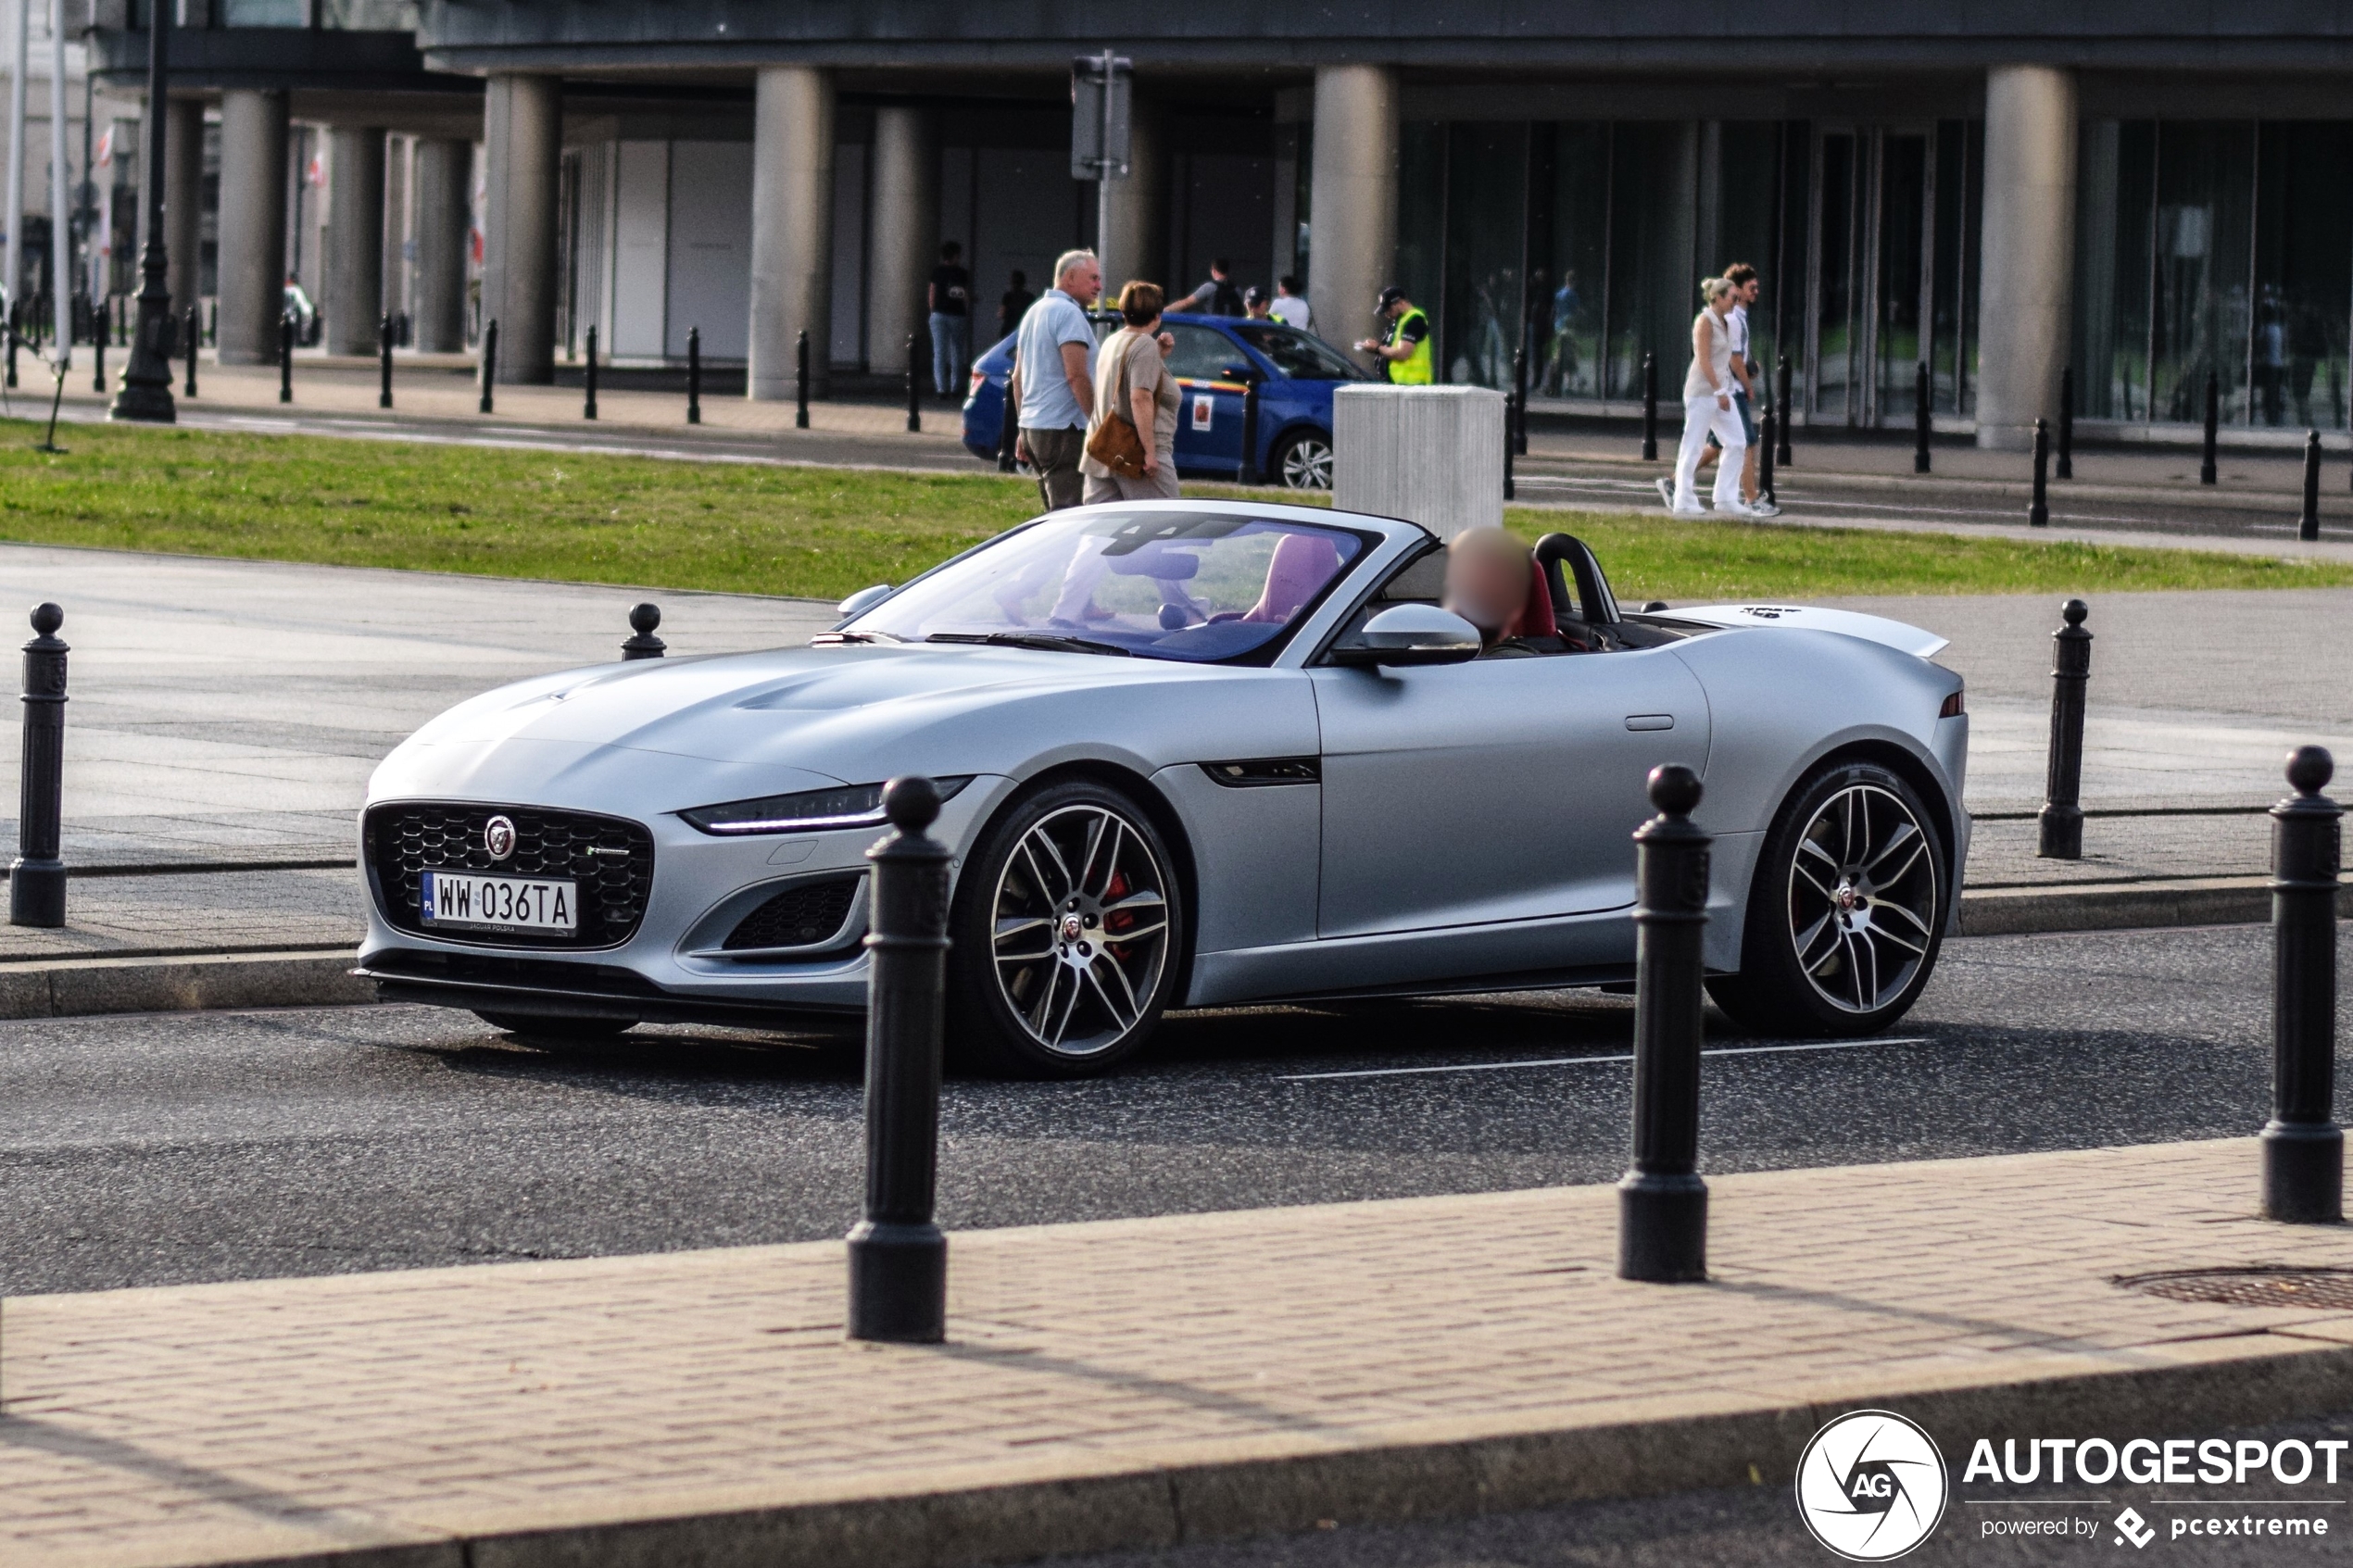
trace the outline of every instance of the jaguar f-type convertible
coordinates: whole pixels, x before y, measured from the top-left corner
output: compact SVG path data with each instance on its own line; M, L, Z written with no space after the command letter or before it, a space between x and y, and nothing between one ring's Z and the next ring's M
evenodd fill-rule
M911 580L845 600L839 623L805 647L602 666L518 682L457 706L405 741L374 772L359 831L371 909L360 964L387 997L471 1009L496 1026L539 1036L598 1035L647 1021L772 1025L863 1007L867 864L887 779L927 774L945 799L934 834L952 850L950 1049L979 1069L1054 1076L1101 1073L1140 1047L1168 1008L1626 984L1634 972L1634 843L1652 768L1680 761L1705 781L1697 820L1715 834L1706 957L1715 1000L1746 1028L1779 1037L1881 1031L1918 997L1955 918L1970 822L1960 806L1968 733L1959 676L1929 661L1942 639L1897 622L1839 610L1758 604L1621 611L1592 551L1564 533L1529 552L1526 607L1501 641L1442 607L1446 547L1412 521L1260 502L1172 501L1098 506L1039 517Z

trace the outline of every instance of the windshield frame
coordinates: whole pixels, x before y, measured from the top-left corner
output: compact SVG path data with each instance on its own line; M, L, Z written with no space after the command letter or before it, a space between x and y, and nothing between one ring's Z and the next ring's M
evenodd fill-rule
M1095 515L1176 515L1230 520L1237 528L1253 521L1328 532L1356 540L1357 551L1269 637L1250 648L1218 659L1188 659L1133 649L1131 656L1159 663L1209 667L1263 667L1274 664L1304 627L1318 618L1348 585L1359 580L1370 563L1385 555L1390 537L1378 528L1355 525L1316 508L1316 516L1296 515L1303 509L1277 504L1264 508L1233 502L1197 504L1159 501L1138 503L1106 503L1083 509ZM1008 643L904 637L897 633L861 626L912 588L1035 530L1073 517L1069 510L1041 514L971 546L912 578L856 617L844 619L820 636L847 642L870 640L907 646L1018 646Z

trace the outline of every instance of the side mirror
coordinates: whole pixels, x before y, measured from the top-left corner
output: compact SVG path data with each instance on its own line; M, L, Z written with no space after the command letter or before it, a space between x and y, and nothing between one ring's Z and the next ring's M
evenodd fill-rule
M895 591L890 583L874 585L860 591L842 600L837 607L837 613L844 621L864 613Z
M1463 617L1434 605L1399 604L1374 615L1354 635L1331 648L1330 662L1350 667L1403 667L1460 663L1477 659L1484 646L1479 631Z

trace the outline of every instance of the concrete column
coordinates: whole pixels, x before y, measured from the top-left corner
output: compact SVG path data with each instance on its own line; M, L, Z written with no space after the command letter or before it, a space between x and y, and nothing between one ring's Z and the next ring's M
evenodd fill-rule
M385 193L382 255L383 312L397 316L409 309L409 270L408 263L409 168L414 142L412 137L387 137L384 169Z
M223 92L218 245L219 358L224 365L273 362L278 353L278 323L283 308L288 180L288 101L284 92L235 90Z
M1397 236L1397 191L1399 147L1399 98L1394 70L1379 66L1350 65L1319 68L1315 89L1309 291L1310 306L1318 334L1336 344L1346 345L1372 332L1378 291L1393 282Z
M199 257L203 154L204 104L198 99L170 99L167 102L165 240L169 264L167 277L174 317L183 318L188 306L196 302Z
M561 85L556 77L495 73L487 81L485 95L486 206L481 319L500 324L497 378L501 383L551 383L554 378L554 340L557 296L557 236L561 125Z
M420 352L454 353L465 350L467 250L471 215L472 144L459 140L428 139L418 141L415 159L413 209L415 214L414 343Z
M868 303L868 360L874 372L900 373L906 367L905 341L911 332L918 336L917 366L927 367L930 354L925 288L937 254L937 148L931 112L912 106L887 106L875 111L872 166L871 269L872 289Z
M2030 448L2034 419L2057 420L2060 374L2069 356L2074 264L2078 121L2076 80L2069 69L2040 66L2003 66L1989 69L1987 80L1976 415L1980 447L2018 450Z
M334 127L328 133L329 204L324 296L321 306L325 324L324 345L330 354L371 356L377 352L379 322L384 309L384 268L386 133L381 129Z
M833 169L835 150L835 92L831 75L819 68L769 65L759 69L756 88L748 396L760 400L784 400L795 395L797 334L806 329L812 344L812 395L825 395L831 331Z
M1201 280L1177 278L1171 271L1165 220L1168 207L1162 110L1157 101L1138 94L1131 100L1130 178L1112 182L1108 207L1099 229L1097 250L1104 264L1104 305L1114 305L1127 280L1159 282L1171 296L1183 293Z

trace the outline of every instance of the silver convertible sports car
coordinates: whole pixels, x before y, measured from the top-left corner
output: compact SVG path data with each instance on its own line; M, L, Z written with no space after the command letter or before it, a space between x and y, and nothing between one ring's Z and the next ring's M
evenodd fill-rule
M1622 612L1591 551L1563 533L1536 545L1516 634L1497 643L1441 606L1446 550L1424 527L1390 519L1257 502L1167 501L1064 510L1015 528L896 588L868 589L809 647L593 667L503 686L434 719L376 770L360 829L372 909L360 962L388 997L472 1009L497 1027L546 1036L606 1035L642 1021L767 1024L863 1007L865 870L887 778L928 774L947 799L935 832L953 850L951 1049L980 1069L1050 1076L1101 1073L1140 1047L1165 1010L1260 1001L1623 985L1632 977L1634 846L1649 770L1677 760L1705 779L1699 821L1717 835L1706 950L1712 995L1743 1026L1771 1035L1858 1035L1883 1029L1919 996L1954 919L1970 822L1960 806L1967 739L1960 678L1928 660L1943 642L1919 629L1846 611L1754 605Z

